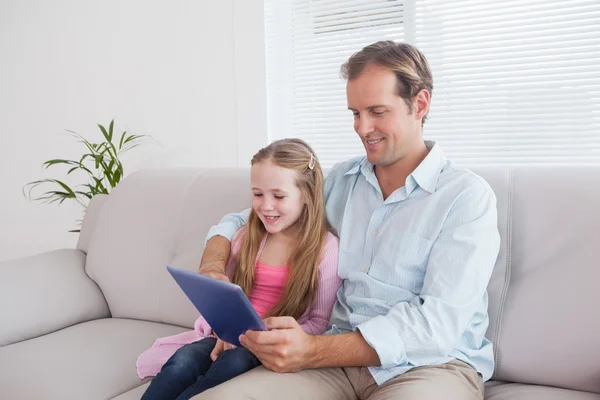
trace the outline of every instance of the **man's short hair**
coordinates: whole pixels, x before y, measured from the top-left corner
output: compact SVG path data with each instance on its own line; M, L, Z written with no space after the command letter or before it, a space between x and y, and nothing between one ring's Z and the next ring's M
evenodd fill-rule
M351 80L357 78L367 65L376 65L390 70L395 73L397 80L397 94L405 100L411 114L413 110L412 101L419 92L425 88L432 96L433 84L432 74L427 60L420 50L409 44L390 41L380 41L365 47L351 56L341 67L341 74L344 79ZM428 114L423 117L423 123Z

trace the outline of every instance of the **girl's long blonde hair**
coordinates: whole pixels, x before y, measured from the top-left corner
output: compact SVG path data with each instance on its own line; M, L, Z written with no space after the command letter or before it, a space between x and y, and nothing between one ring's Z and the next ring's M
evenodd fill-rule
M325 213L324 192L324 178L319 162L308 144L299 139L283 139L274 142L257 152L251 160L251 165L261 162L268 161L277 166L296 171L296 183L301 192L306 204L298 220L299 228L298 244L291 254L288 264L290 269L283 295L279 303L264 316L291 316L297 319L303 314L311 302L315 301L318 288L318 267L328 232ZM247 231L243 238L239 255L236 261L236 266L233 282L241 287L249 297L253 287L255 276L255 266L259 247L267 232L255 211L252 209L248 220Z

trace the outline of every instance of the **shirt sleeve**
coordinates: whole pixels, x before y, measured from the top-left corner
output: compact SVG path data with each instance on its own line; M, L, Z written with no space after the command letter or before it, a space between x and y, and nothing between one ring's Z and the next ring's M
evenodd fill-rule
M239 213L231 213L222 218L219 224L212 226L209 230L205 241L205 245L209 240L215 236L223 236L231 242L234 235L239 229L247 223L250 213L250 209L247 209Z
M499 250L500 240L497 223L496 197L489 186L477 183L463 191L457 199L432 247L427 264L422 291L410 302L401 302L392 307L387 314L375 317L357 326L363 337L377 352L383 369L402 364L425 365L448 356L458 343L477 311L486 305L486 291Z
M230 245L231 250L230 255L226 264L225 273L232 281L235 273L236 262L241 249L242 241L247 231L247 226L245 225L236 232L231 240Z
M332 191L336 173L335 168L337 166L334 166L327 176L324 177L324 197L325 203L326 203Z
M337 292L340 287L342 282L338 275L339 239L329 232L321 261L319 265L319 280L317 296L315 304L311 305L301 319L300 325L305 332L312 335L317 335L322 333L327 329L333 307L337 297Z

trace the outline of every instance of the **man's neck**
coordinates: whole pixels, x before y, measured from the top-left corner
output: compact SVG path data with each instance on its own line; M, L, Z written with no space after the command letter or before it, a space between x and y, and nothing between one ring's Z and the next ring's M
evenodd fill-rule
M410 152L408 155L393 164L386 166L375 166L375 174L378 180L384 199L388 197L397 189L404 186L407 178L419 165L422 162L429 152L424 142L420 141Z

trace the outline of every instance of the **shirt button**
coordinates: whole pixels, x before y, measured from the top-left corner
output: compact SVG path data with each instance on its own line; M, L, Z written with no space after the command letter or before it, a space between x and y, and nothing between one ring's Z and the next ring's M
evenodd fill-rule
M367 270L367 267L363 266L362 268L361 266L361 270L364 272L368 271Z
M376 235L376 231L372 231L371 234L371 236L375 236Z
M357 310L356 313L357 315L361 315L361 314L360 310Z

